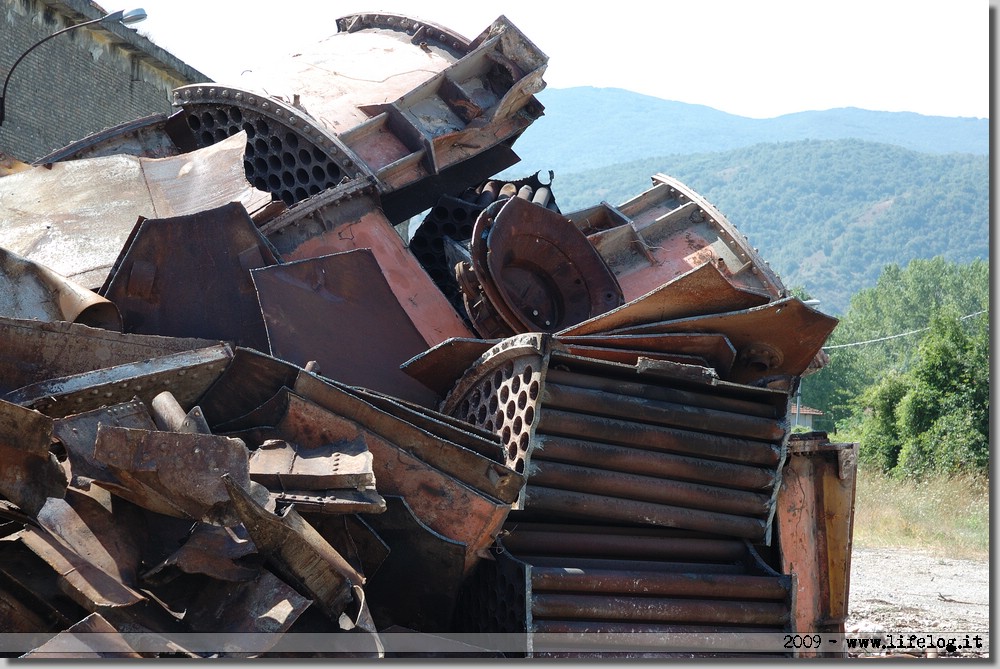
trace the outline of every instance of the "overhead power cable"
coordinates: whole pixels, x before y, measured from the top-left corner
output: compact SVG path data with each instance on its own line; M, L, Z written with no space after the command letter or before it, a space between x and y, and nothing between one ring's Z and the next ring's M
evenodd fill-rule
M822 350L831 350L880 342L907 336L918 333L930 330L930 326L919 329L869 340L844 344L829 346L824 346ZM989 311L985 309L961 317L959 320L965 320Z

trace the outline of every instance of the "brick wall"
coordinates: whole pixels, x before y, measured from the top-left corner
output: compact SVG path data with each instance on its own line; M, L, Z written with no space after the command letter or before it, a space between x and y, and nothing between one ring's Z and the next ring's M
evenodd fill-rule
M6 117L0 129L0 153L29 162L99 130L155 113L171 113L171 91L178 86L209 80L121 24L110 30L99 25L80 28L55 37L33 50L17 66L9 81L6 98ZM17 58L36 42L64 27L102 16L106 12L91 2L42 2L38 0L0 0L0 86Z

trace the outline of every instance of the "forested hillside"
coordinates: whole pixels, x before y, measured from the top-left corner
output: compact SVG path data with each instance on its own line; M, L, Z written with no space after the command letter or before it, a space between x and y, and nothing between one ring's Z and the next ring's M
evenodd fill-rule
M660 172L676 177L715 204L777 270L788 287L801 287L821 301L821 310L834 314L844 312L854 292L874 285L883 267L891 263L905 265L912 259L939 256L950 261L965 262L989 256L989 157L966 154L925 154L885 144L852 140L807 141L767 143L726 152L663 156L576 173L556 174L552 188L563 213L606 201L617 205L651 186L650 175Z

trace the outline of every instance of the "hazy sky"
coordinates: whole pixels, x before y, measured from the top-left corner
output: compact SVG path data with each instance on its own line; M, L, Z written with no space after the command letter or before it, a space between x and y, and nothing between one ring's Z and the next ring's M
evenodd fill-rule
M441 25L472 39L502 13L549 57L544 79L552 89L577 86L618 87L670 100L704 105L742 116L765 118L801 111L848 107L946 116L989 117L990 74L989 27L994 14L990 0L833 0L652 0L579 3L571 10L570 3L514 0L499 3L428 0L358 2L297 0L134 0L134 5L114 5L98 0L107 11L143 6L150 18L134 27L165 49L218 82L231 81L240 71L290 54L336 32L335 19L348 14L381 10L408 15Z

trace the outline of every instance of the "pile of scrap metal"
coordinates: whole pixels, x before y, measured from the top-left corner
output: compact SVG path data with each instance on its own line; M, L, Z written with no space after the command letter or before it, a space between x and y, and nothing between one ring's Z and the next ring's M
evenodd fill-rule
M853 445L830 444L821 433L790 435L789 410L801 377L823 364L822 346L837 322L794 297L724 216L691 189L664 175L630 201L562 215L548 181L494 177L518 161L510 145L544 111L536 99L547 57L502 16L472 42L442 27L398 15L364 14L341 18L335 35L247 86L195 85L175 91L176 114L146 118L95 134L0 178L0 611L5 657L246 657L566 655L699 656L747 652L751 632L844 631L854 486ZM428 214L412 234L399 234L410 216Z

